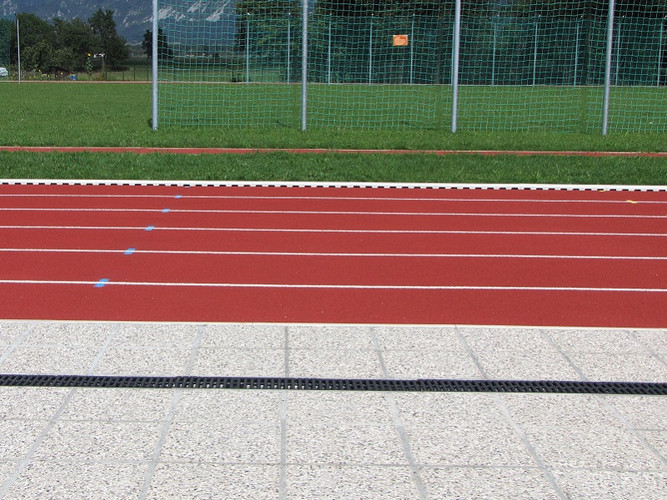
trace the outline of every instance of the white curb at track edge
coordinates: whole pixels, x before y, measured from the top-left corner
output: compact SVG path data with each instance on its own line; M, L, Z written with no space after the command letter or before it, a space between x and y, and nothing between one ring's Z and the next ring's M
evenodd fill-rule
M477 184L455 183L402 183L380 182L317 182L309 181L305 182L295 181L211 181L189 180L116 180L94 179L0 179L0 185L70 185L93 186L132 186L215 187L265 187L280 188L284 187L303 188L359 188L382 189L450 189L473 190L529 190L552 191L633 191L667 192L667 185L607 185L563 184Z

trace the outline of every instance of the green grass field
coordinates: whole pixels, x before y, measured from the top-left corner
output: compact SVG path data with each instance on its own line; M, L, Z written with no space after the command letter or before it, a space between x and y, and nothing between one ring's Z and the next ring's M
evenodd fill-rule
M4 81L0 86L0 101L3 105L3 125L0 129L0 145L47 146L113 146L319 148L410 149L449 149L662 151L667 143L667 133L612 133L607 136L592 133L552 132L533 130L528 132L460 131L454 134L444 129L419 129L407 126L378 129L360 128L355 129L312 127L306 132L269 121L267 127L162 127L157 132L150 129L151 105L149 84L27 83L20 85ZM0 156L0 178L84 178L262 180L413 182L511 182L622 184L667 184L667 161L663 158L515 157L489 157L462 155L439 157L428 155L288 155L280 153L237 156L207 156L123 155L4 153Z

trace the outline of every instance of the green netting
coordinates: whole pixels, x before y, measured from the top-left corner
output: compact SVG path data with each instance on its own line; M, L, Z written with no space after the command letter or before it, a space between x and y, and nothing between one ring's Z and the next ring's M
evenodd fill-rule
M602 127L608 31L608 0L530 1L506 0L461 3L459 67L458 82L453 82L455 6L454 0L309 0L307 25L307 99L302 103L302 0L160 0L159 124L166 125L299 127L304 104L308 127L411 128L449 129L452 121L453 83L458 84L457 130L573 131L599 133ZM667 0L616 1L611 61L608 124L610 132L667 132Z

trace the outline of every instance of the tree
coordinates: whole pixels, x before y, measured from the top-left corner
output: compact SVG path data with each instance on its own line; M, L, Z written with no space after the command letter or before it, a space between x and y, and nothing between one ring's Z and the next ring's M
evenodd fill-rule
M33 14L22 13L17 15L20 27L20 40L22 52L41 42L49 46L53 46L53 29L50 24ZM16 30L13 30L11 41L11 64L17 64L17 43ZM22 65L25 63L22 59ZM38 51L43 53L43 50Z
M168 43L167 38L162 29L163 28L158 28L158 60L173 60L174 56L173 50L171 48ZM153 50L153 34L152 30L146 30L143 37L142 46L148 58L152 60Z
M279 19L286 21L289 13L296 19L300 18L301 4L290 0L238 0L236 7L237 14L237 20L236 45L239 50L245 50L248 20L254 21L254 31L261 34L267 44L280 32L279 24L275 21Z
M12 31L14 28L14 23L7 19L0 19L0 66L5 66L9 67L10 63L10 50Z
M75 18L70 22L59 19L54 19L55 45L56 49L60 51L66 51L69 55L69 61L67 65L61 66L70 70L80 70L84 69L88 54L94 51L95 43L95 39L91 27L79 18Z
M110 66L116 66L121 64L129 58L129 49L125 40L117 34L116 28L116 24L113 17L115 11L98 9L89 20L89 24L95 39L96 45L100 52L105 54L105 59Z

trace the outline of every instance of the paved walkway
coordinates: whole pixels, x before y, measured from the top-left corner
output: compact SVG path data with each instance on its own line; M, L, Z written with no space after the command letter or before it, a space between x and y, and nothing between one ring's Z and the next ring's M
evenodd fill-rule
M0 498L588 498L667 498L667 398L660 396L617 396L545 394L356 392L275 390L169 390L0 387ZM617 330L475 327L342 326L116 323L0 321L0 373L51 374L235 376L404 379L425 378L621 381L667 382L667 330Z

